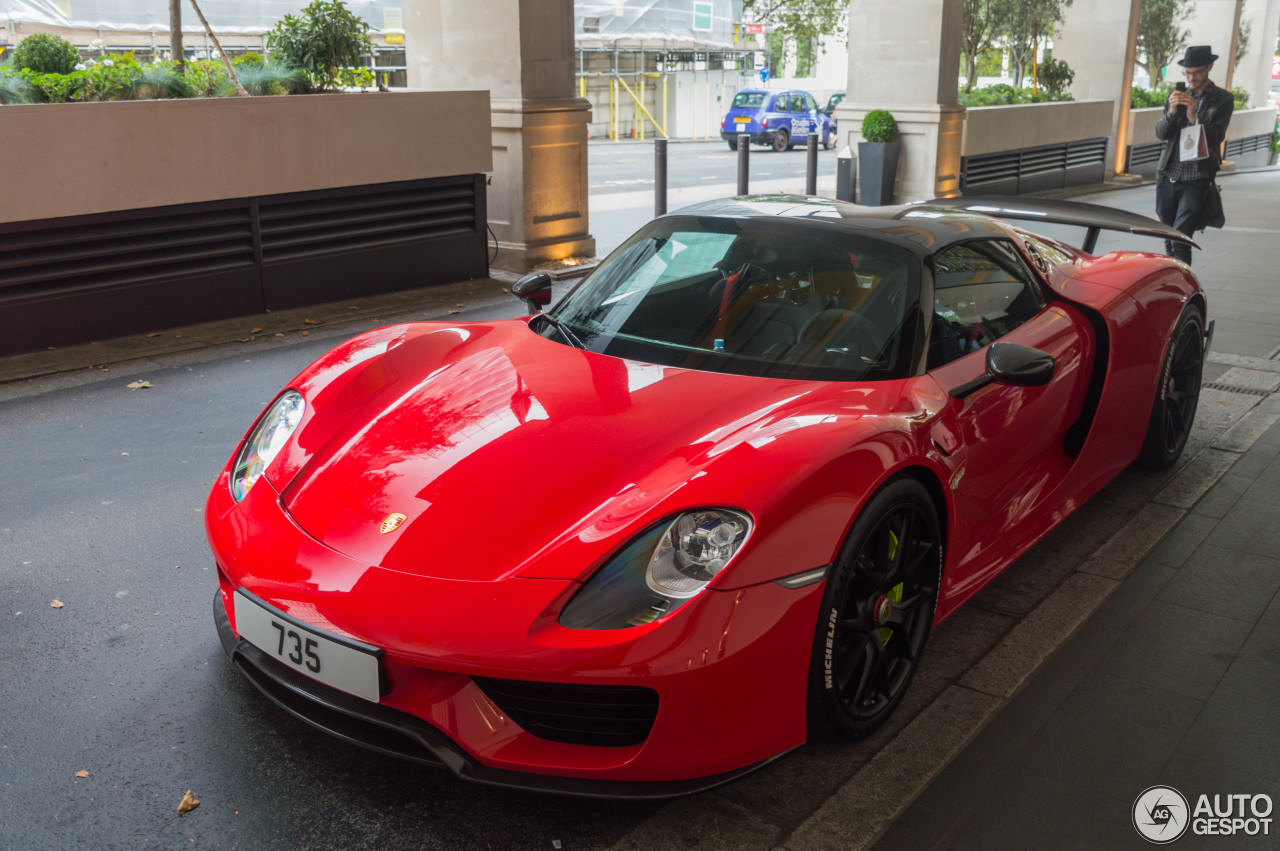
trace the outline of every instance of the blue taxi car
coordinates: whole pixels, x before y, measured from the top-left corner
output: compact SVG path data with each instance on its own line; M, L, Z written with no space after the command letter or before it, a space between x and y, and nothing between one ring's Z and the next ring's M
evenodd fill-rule
M736 94L729 110L722 121L721 135L731 150L737 150L739 134L749 133L753 144L771 145L777 151L786 151L796 144L804 143L809 133L816 132L824 149L829 150L835 141L828 116L824 114L811 94L798 90L777 91L745 88Z

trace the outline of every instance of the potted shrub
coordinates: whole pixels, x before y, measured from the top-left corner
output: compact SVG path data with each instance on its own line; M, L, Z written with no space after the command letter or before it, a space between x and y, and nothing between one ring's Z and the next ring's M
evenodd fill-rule
M1280 157L1280 128L1273 130L1270 139L1270 151L1268 161L1268 165L1275 165Z
M858 176L861 193L860 203L869 206L879 206L892 204L900 150L899 129L896 120L887 110L878 109L868 112L862 123L862 135L865 141L858 143Z

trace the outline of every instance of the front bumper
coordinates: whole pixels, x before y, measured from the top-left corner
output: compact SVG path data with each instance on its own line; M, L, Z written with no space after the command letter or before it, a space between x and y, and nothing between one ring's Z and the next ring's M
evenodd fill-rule
M339 739L390 756L449 770L461 779L492 786L592 798L660 799L690 794L719 786L757 769L779 757L781 753L736 770L690 780L670 781L617 781L584 779L493 768L478 762L437 728L409 713L366 701L305 677L273 659L253 645L238 638L232 628L220 593L213 595L214 620L223 649L242 674L275 704L299 719Z
M494 582L462 582L412 575L362 564L315 541L293 523L264 479L236 506L215 486L205 519L220 578L214 614L225 650L245 675L285 710L333 735L388 754L447 767L460 777L485 783L577 795L653 798L685 794L725 783L805 742L806 681L822 584L792 590L772 582L733 591L707 591L663 623L616 631L582 631L559 626L557 615L579 586L572 581L512 578ZM237 636L233 597L241 586L282 612L324 630L381 648L389 689L377 703L330 688L286 667ZM552 740L518 724L519 713L485 690L487 679L578 687L646 687L660 696L652 727L643 740L608 746Z
M720 134L723 140L728 141L736 141L741 132L745 132L749 135L751 144L764 145L772 145L777 135L777 130L767 130L750 132L746 131L729 131L722 129Z

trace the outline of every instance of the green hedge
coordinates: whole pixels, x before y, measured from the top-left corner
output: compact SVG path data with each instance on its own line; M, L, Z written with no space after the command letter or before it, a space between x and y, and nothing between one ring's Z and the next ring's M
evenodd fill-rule
M0 68L0 104L74 102L230 96L235 93L222 61L209 60L186 61L181 73L174 63L166 61L139 63L131 52L78 63L67 73L40 73L28 68ZM258 96L308 93L316 89L301 70L263 61L256 53L245 61L235 61L237 75L248 92ZM343 69L338 78L341 86L371 88L375 85L374 72L368 68Z
M1017 88L1003 83L999 83L966 92L962 90L958 93L958 101L961 106L972 107L1070 101L1074 98L1068 93L1054 95L1042 87L1038 92L1030 87Z
M1137 87L1131 88L1131 108L1137 109L1144 108L1163 107L1173 89L1173 84L1165 84L1154 90L1148 90ZM1239 87L1234 87L1232 91L1236 109L1247 109L1250 98L1249 92Z

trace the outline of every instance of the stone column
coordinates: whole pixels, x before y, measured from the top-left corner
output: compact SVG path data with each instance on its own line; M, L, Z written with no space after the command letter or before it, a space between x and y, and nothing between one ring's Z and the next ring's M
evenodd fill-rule
M577 97L574 81L573 3L569 0L424 0L406 5L404 14L408 87L435 90L486 89L491 91L493 168L488 194L488 220L498 242L497 268L522 272L545 262L595 255L595 242L588 231L587 178L587 127L590 120L590 102Z
M895 203L959 195L964 111L955 101L961 53L960 30L964 0L901 0L891 3L850 3L847 97L836 110L840 136L838 148L848 144L856 155L863 117L872 109L888 109L899 123L902 145L895 191Z
M1251 92L1253 106L1260 107L1274 103L1275 99L1270 93L1273 39L1280 28L1280 0L1269 0L1255 9L1253 2L1245 9L1252 23L1252 44L1236 77L1237 82Z
M1053 47L1053 58L1067 62L1075 74L1070 90L1077 100L1097 99L1112 100L1113 108L1110 137L1108 141L1106 176L1113 177L1117 172L1116 162L1123 163L1123 148L1130 144L1128 115L1133 72L1132 59L1126 61L1131 29L1131 15L1136 4L1114 0L1077 0L1064 10L1064 21L1059 24ZM1156 140L1150 139L1131 140L1137 144ZM1122 132L1127 138L1117 139Z
M1233 86L1243 88L1250 93L1252 107L1268 106L1274 100L1269 94L1273 53L1277 29L1280 25L1280 0L1247 0L1243 10L1242 24L1251 25L1250 45L1235 70ZM1216 42L1211 43L1219 57L1212 76L1219 85L1225 85L1227 61L1231 34L1229 30L1222 32L1222 47ZM1191 24L1209 23L1209 19L1201 18L1198 7ZM1216 5L1213 10L1218 13L1230 13L1234 11ZM1220 31L1221 26L1212 28ZM1193 39L1196 32L1193 28Z

